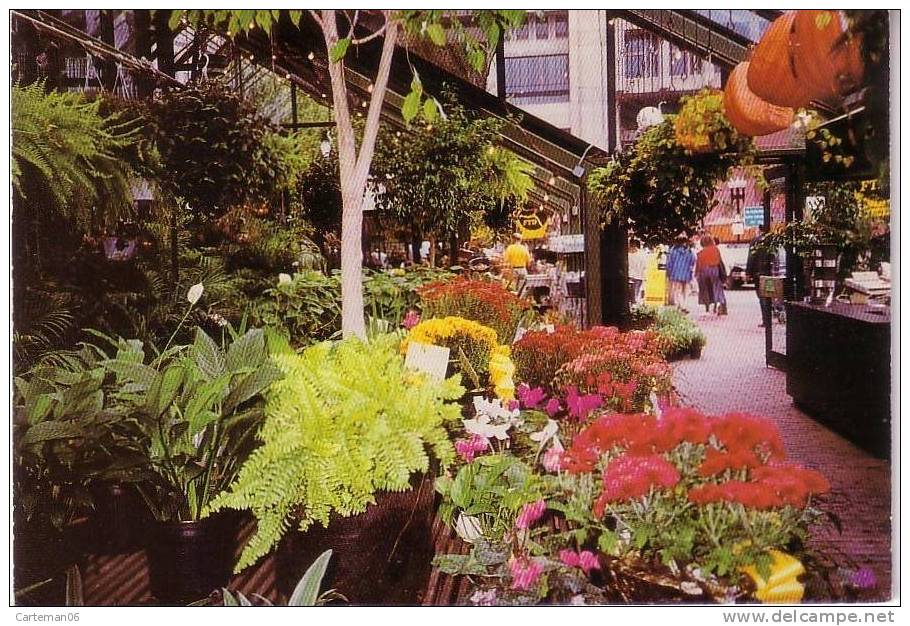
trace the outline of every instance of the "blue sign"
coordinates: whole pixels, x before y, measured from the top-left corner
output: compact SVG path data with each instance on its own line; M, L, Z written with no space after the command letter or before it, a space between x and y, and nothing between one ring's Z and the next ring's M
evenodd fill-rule
M764 222L764 206L748 206L743 208L744 227L750 227L761 226Z

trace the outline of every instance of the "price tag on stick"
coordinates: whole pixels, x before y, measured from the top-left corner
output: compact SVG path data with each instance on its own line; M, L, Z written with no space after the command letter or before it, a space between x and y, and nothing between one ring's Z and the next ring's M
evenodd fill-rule
M444 381L449 361L450 349L442 347L410 341L408 345L405 361L405 366L427 374L431 378L438 381Z

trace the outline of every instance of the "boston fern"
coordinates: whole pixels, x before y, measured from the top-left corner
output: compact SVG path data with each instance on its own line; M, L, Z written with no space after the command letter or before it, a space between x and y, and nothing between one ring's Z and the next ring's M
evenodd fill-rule
M460 398L464 392L456 378L437 383L416 372L406 371L395 336L380 336L366 344L356 339L314 345L298 355L288 350L273 357L285 376L271 387L267 399L265 421L258 435L262 443L240 470L236 483L212 502L209 511L227 508L250 510L258 517L258 528L242 554L235 571L243 570L269 551L296 520L303 531L317 521L327 526L332 514L347 516L363 512L379 490L402 491L409 488L411 473L429 469L430 453L443 464L449 464L455 455L443 423L460 417L459 405L450 401Z

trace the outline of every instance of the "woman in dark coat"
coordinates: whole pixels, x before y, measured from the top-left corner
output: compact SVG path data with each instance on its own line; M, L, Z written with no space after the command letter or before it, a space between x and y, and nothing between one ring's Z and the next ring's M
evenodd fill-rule
M722 261L720 253L712 237L705 235L701 240L702 250L698 253L696 261L696 274L699 290L699 302L705 306L706 313L710 310L710 305L714 304L714 310L717 315L727 315L723 280Z

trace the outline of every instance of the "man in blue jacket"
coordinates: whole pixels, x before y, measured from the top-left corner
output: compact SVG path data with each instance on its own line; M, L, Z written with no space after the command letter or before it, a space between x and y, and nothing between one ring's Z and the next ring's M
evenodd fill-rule
M668 254L666 267L667 277L670 282L670 304L675 304L682 312L689 313L686 307L687 289L693 277L693 270L696 260L695 253L691 250L689 240L684 234L680 234L676 239Z

